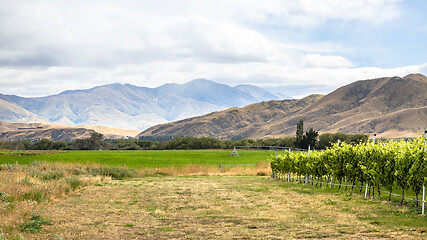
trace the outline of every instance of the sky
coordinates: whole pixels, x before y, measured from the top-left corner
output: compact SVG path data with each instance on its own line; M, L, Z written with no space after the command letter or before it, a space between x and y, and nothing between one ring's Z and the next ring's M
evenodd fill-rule
M251 84L296 98L315 93L325 94L339 87L355 81L380 77L404 76L411 73L421 73L427 76L427 1L379 0L215 0L150 0L73 0L33 0L29 1L13 0L0 0L0 93L31 97L57 94L65 90L84 89L111 83L129 83L137 86L156 87L168 83L184 83L200 77L233 86L241 84Z

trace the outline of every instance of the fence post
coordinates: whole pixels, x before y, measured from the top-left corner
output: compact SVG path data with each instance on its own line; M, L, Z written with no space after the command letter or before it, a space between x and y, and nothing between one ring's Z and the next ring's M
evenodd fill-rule
M333 180L333 176L331 176L330 188L332 188Z
M423 189L422 204L422 214L425 214L425 185L423 185Z
M365 199L367 197L368 187L369 187L368 183L366 183L365 194Z
M375 144L376 136L376 134L374 134L373 137L373 144Z
M290 182L290 172L288 172L288 182Z

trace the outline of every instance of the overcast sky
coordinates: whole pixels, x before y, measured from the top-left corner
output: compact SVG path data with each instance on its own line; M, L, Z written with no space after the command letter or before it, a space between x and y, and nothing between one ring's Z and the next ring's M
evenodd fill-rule
M312 93L327 93L341 86L357 80L388 76L403 76L415 72L427 74L427 1L371 0L215 0L153 0L149 1L135 0L105 1L85 0L19 1L0 0L0 93L24 96L42 96L59 93L69 89L82 89L112 83L129 83L139 86L156 87L169 82L184 83L197 78L204 78L231 85L250 84L295 97L300 97Z

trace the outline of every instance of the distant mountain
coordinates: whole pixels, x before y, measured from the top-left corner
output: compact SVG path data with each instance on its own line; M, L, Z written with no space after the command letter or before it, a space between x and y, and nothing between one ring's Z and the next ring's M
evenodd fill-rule
M272 93L262 88L251 85L246 84L244 85L239 85L234 88L236 88L256 98L258 102L273 100L286 99L291 99L291 97L284 95L275 93L275 94Z
M138 134L138 130L132 130L120 129L96 126L84 126L72 127L65 125L61 125L46 123L14 123L0 122L0 141L16 141L25 140L36 141L44 138L56 141L70 141L82 138L89 138L93 132L97 132L103 134L105 139L121 139L129 137L133 137Z
M59 94L45 97L25 98L13 95L0 95L0 121L29 123L30 122L38 122L64 124L72 126L85 125L93 125L129 129L144 129L157 124L183 119L233 107L240 107L261 101L281 98L261 88L248 85L233 87L204 79L198 79L184 84L168 84L155 88L138 87L130 84L113 84L95 87L91 89L66 91Z
M10 123L0 122L0 141L17 141L26 140L35 141L43 139L49 139L55 141L70 141L81 138L89 138L95 131L83 128L71 128L73 127L55 125L39 123L33 123L29 124L25 123Z
M212 113L202 116L155 126L140 133L137 137L148 136L208 136L223 139L228 139L235 137L255 138L276 137L295 134L297 122L302 118L306 128L311 127L321 132L370 133L377 133L385 137L392 137L415 136L423 133L427 126L427 78L420 74L412 74L403 78L397 77L390 77L359 81L342 87L324 96L314 95L298 100L271 101L253 104L242 108L232 108L224 111Z

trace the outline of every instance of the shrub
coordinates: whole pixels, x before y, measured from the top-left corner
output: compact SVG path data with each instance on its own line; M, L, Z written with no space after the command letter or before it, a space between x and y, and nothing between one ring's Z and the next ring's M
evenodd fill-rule
M33 233L39 232L42 228L42 225L51 225L51 221L46 219L43 219L41 216L37 215L32 215L30 219L28 219L28 221L20 225L20 229L21 231L25 231Z
M36 192L32 192L24 193L21 195L21 198L24 200L31 200L35 201L40 202L44 201L46 199L44 193L40 191L34 191Z
M88 173L89 173L95 176L98 175L107 176L111 176L111 178L116 180L120 180L124 178L134 177L137 176L137 171L133 169L120 168L116 167L99 167L95 168L88 168Z
M64 173L62 172L50 172L44 175L39 175L38 177L43 180L45 181L56 180L60 179L64 177Z
M75 190L83 183L78 179L73 177L70 178L68 178L67 177L66 182L69 183L72 189Z

